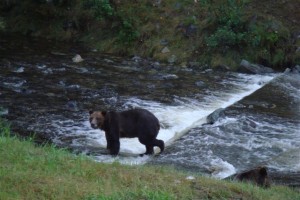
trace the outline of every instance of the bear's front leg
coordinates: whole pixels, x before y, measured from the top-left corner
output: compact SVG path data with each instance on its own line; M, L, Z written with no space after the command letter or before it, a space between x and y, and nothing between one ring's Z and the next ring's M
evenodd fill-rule
M120 148L120 141L118 140L115 140L111 141L110 145L110 149L108 150L110 150L110 154L115 156L118 155Z
M109 150L112 148L110 147L111 145L111 139L110 139L108 134L106 131L105 134L107 143L107 147L105 147Z

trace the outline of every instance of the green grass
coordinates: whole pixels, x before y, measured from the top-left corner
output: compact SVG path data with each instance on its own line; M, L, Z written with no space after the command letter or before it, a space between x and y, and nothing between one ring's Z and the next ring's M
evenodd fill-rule
M0 121L0 200L13 199L83 199L87 200L144 199L162 200L177 199L244 199L279 200L286 199L295 200L300 199L300 193L286 187L275 186L270 189L263 189L252 185L225 181L220 181L195 175L195 180L187 180L186 178L189 174L166 167L156 166L132 166L122 165L118 163L109 164L97 163L85 156L71 154L65 150L56 148L52 145L40 146L36 146L31 140L21 140L16 137L9 136L10 132L9 126L5 122Z

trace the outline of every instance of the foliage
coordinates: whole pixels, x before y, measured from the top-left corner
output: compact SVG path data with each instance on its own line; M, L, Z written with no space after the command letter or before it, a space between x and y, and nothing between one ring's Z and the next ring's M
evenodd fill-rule
M102 20L108 17L112 17L115 13L114 14L114 10L110 4L109 0L87 0L82 2L83 6L84 9L88 9L92 10L94 17L99 20Z
M118 42L124 45L129 45L138 38L139 34L139 33L133 25L133 23L129 20L131 19L126 19L122 21L121 27L118 34Z
M215 9L214 15L214 20L216 20L212 23L217 25L215 32L206 39L206 42L209 47L216 48L236 47L246 42L247 40L248 32L247 34L246 22L242 20L243 14L244 5L244 1L232 0L227 0L225 6L223 5Z
M208 4L207 1L203 1L205 5L209 6L210 9L214 11L211 20L211 24L216 27L208 37L206 37L206 44L210 49L211 51L218 52L222 52L226 51L230 48L246 51L250 49L253 49L264 53L258 55L257 59L262 59L266 61L268 65L276 66L284 63L285 59L285 55L284 51L277 51L279 44L287 44L289 35L285 28L280 24L272 20L257 20L258 16L253 16L250 20L246 15L245 9L246 5L246 0L227 0L224 2L225 6L221 5L218 7L212 7L212 4Z

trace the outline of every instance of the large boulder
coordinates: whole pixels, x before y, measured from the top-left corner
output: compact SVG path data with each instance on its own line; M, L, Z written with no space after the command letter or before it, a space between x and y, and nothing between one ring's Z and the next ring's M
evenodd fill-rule
M238 67L237 71L241 73L254 74L259 74L274 73L274 70L268 67L262 66L263 65L253 64L251 63L246 60L242 60L239 67Z

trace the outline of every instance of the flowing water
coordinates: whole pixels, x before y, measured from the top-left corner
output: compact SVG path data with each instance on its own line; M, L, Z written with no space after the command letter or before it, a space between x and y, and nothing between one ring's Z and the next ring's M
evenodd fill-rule
M136 57L129 59L80 50L77 46L56 44L48 41L32 40L22 40L5 36L0 38L0 114L12 123L12 129L22 135L35 134L39 141L50 141L61 147L65 147L76 153L83 153L89 155L99 162L112 162L116 160L129 164L142 164L146 163L172 165L189 171L202 172L217 178L224 178L236 172L260 165L268 166L273 174L283 173L286 179L280 182L288 184L299 185L300 181L286 178L300 174L300 75L295 73L278 73L262 75L249 75L229 72L199 71L193 68L164 65L157 62ZM117 157L111 157L105 148L106 143L103 131L90 129L88 118L88 110L123 110L135 107L146 108L155 114L160 121L161 127L158 138L164 140L167 146L165 152L158 156L151 157L147 156L139 157L138 154L145 152L145 147L139 143L137 139L121 139L121 154ZM218 108L225 108L224 115L212 125L205 124L207 116ZM78 52L85 60L80 63L73 63L72 58Z

